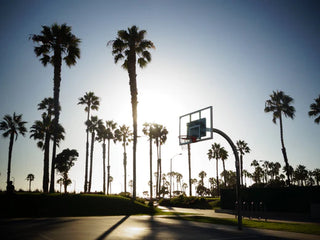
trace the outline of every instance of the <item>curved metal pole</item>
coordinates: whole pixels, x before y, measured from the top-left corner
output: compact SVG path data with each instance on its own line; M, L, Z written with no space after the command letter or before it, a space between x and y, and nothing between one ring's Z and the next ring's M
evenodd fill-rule
M240 177L239 162L239 158L238 153L236 147L232 141L230 138L228 138L230 137L220 130L215 128L212 128L212 132L214 132L220 135L226 139L230 145L232 149L235 156L236 174L237 181L236 188L236 197L238 204L237 212L238 218L238 229L241 230L242 228L242 218L240 209L241 205L240 190Z

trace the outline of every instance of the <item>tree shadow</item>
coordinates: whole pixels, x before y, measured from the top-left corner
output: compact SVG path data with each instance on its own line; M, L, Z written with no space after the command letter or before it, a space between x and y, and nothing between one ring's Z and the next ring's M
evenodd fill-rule
M102 240L104 239L112 232L118 227L126 220L131 216L129 215L127 215L121 219L109 229L97 238L95 239L98 240Z

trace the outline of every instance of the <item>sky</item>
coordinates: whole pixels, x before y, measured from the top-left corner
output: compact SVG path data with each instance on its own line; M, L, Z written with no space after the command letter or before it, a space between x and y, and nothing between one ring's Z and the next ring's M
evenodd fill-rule
M234 142L240 139L245 140L252 151L244 156L244 168L252 172L251 162L255 159L284 163L281 151L279 125L272 122L272 113L264 113L265 102L273 91L282 90L293 98L296 111L294 120L284 119L284 139L289 161L294 168L301 163L311 170L320 167L319 126L307 115L310 104L320 95L320 28L319 1L236 1L188 0L154 1L150 0L122 1L35 1L0 1L0 118L13 113L22 114L29 130L35 120L41 120L41 113L36 107L44 98L53 96L53 66L44 67L33 52L34 44L29 38L31 34L39 34L43 25L66 24L72 27L72 33L81 39L81 56L76 65L70 68L62 65L60 99L61 109L60 120L66 131L65 141L61 144L58 153L67 148L78 150L79 156L70 172L70 178L73 182L69 190L83 192L86 136L85 127L86 114L83 106L77 105L78 101L86 92L93 91L100 99L100 109L91 113L102 119L132 126L131 104L128 73L115 63L107 42L116 38L118 31L135 25L147 31L146 39L153 41L156 49L151 51L152 61L146 68L137 70L138 99L138 134L137 159L137 194L141 196L143 191L149 190L149 139L142 134L142 124L146 122L162 124L168 129L168 138L162 149L163 172L170 172L170 159L172 159L172 170L183 174L183 182L188 182L188 170L187 151L179 145L179 116L210 106L213 106L213 126L227 133ZM28 132L25 137L19 136L13 147L11 175L17 189L28 190L27 174L31 173L36 176L31 189L41 189L42 184L43 154ZM224 139L214 133L212 140L191 144L191 156L192 178L198 178L199 171L206 170L207 178L215 176L215 161L208 161L207 152L214 142L220 143L230 152L225 169L235 171L235 161L230 147ZM113 181L111 190L114 194L123 190L123 149L120 143L111 144L110 162ZM102 191L102 143L95 142L92 191ZM8 159L9 138L0 137L0 189L5 189ZM132 145L128 146L127 180L132 180ZM153 155L153 167L157 163ZM219 172L223 169L220 162Z

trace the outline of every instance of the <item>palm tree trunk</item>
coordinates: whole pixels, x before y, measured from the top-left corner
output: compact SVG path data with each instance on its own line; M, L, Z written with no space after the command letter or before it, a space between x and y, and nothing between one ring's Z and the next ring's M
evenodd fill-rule
M240 181L241 179L240 185L243 186L243 156L244 155L240 154Z
M124 167L124 192L126 196L127 191L126 184L126 180L127 172L126 174L127 170L126 172L127 160L127 155L126 153L125 140L123 145L124 149L124 155L123 153L124 157L123 163Z
M89 186L88 191L91 192L92 176L93 162L93 158L94 144L95 134L94 130L93 130L91 138L91 143L90 158L90 166L89 181Z
M156 138L157 155L157 169L156 184L156 197L158 197L159 193L159 186L158 188L159 184L159 147L158 138Z
M31 180L29 180L29 192L31 192Z
M45 133L45 137L44 154L44 167L43 172L44 170L43 177L43 192L46 193L48 192L49 188L49 158L50 140L50 135L47 131L47 133Z
M287 171L286 172L288 185L290 186L290 179L289 170L289 166L286 150L284 143L283 134L282 116L282 115L280 112L280 118L279 116L280 124L280 134L282 149L281 148L283 155Z
M54 103L54 113L55 117L53 121L54 125L54 141L52 155L52 166L51 173L50 192L52 193L54 192L55 176L55 171L54 164L56 152L58 130L59 118L59 95L60 91L61 75L61 68L62 62L61 55L61 51L59 47L56 47L54 51L54 99L53 97Z
M110 172L110 139L108 139L108 161L107 172L108 170L107 175L107 194L109 194L109 188Z
M136 198L136 159L137 139L137 106L138 102L137 98L138 90L137 92L136 73L136 61L135 46L133 45L134 46L130 46L130 52L128 58L128 71L130 82L129 81L130 86L131 98L132 107L133 125L133 194L132 192L134 201Z
M106 187L105 186L106 178L105 180L106 176L105 167L106 148L105 139L102 145L103 149L103 193L105 194Z
M13 147L14 137L14 133L11 133L10 138L9 146L8 159L7 177L7 190L8 192L9 181L10 183L11 167L12 151Z
M89 150L89 129L87 125L86 134L86 153L85 170L85 175L84 188L84 192L86 193L88 189L88 166ZM88 111L87 118L87 122L89 121L90 113L90 105L88 105Z
M159 177L158 175L159 179L159 191L158 189L159 193L159 197L160 197L161 185L162 172L161 165L161 143L160 141L159 148L159 154L158 152L159 156L158 155L159 163Z
M153 196L152 187L153 183L152 182L152 140L151 133L149 137L150 151L150 202L152 202L152 194Z
M224 185L226 188L226 173L225 166L225 162L226 161L222 160L223 164L223 168L224 178Z

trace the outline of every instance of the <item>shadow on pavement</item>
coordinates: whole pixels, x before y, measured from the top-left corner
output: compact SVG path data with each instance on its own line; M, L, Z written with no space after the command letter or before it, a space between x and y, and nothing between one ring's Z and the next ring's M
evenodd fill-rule
M97 240L101 240L105 239L108 235L118 227L126 220L128 219L130 215L127 215L124 217L115 224L109 229L100 236L97 238L95 239Z

